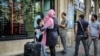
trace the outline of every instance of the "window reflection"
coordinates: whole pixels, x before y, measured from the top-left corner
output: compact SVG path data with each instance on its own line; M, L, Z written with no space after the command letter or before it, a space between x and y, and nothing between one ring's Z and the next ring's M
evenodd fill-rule
M37 15L37 13L41 11L41 5L42 7L41 2L42 1L32 0L0 0L0 33L3 33L1 34L0 34L1 38L3 36L18 35L24 35L33 36L33 24L35 15ZM7 31L9 32L6 32Z
M43 14L46 15L48 10L51 8L54 8L54 2L55 4L54 0L0 0L0 31L1 35L0 33L0 38L2 38L2 36L12 36L16 35L14 36L19 35L20 36L21 35L28 36L32 36L33 38L34 28L33 27L34 23L34 19L38 13L39 12L45 13Z

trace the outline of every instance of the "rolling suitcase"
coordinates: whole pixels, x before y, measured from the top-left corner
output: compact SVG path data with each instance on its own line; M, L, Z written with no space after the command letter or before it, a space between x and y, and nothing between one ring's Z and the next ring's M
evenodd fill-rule
M41 52L42 46L41 42L35 42L36 38L35 34L34 37L34 41L32 42L27 42L24 46L24 56L41 56Z
M34 43L36 42L27 42L24 47L24 56L41 56L41 43L40 42Z

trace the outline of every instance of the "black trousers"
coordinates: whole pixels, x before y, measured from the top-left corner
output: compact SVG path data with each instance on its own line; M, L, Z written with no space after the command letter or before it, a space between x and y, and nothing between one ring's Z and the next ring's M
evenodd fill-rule
M49 46L51 56L56 56L55 46Z
M78 52L80 43L80 41L82 41L85 51L85 56L89 56L88 47L86 42L86 38L85 40L84 37L82 35L78 35L77 37L76 35L76 39L75 43L76 41L75 50L75 56L78 56Z

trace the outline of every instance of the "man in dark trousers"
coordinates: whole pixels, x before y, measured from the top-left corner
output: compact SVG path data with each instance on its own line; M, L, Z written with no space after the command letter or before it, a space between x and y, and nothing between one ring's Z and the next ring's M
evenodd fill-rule
M87 43L86 42L86 38L84 36L84 32L87 32L85 31L89 32L89 30L88 25L89 25L87 21L84 20L84 15L79 15L79 19L76 23L75 28L75 32L76 36L75 41L75 52L74 56L78 56L78 52L80 43L80 41L82 41L85 51L85 56L89 56Z

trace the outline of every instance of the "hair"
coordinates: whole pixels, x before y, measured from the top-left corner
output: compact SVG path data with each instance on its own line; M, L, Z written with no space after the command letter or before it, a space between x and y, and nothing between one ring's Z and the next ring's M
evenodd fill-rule
M80 18L83 19L84 19L84 14L79 15Z
M36 13L41 16L42 20L44 18L44 14L41 12Z
M66 13L65 12L61 13L65 16L66 16Z
M97 21L97 15L96 14L92 14L92 15Z
M38 26L39 25L42 19L38 19L37 22Z

